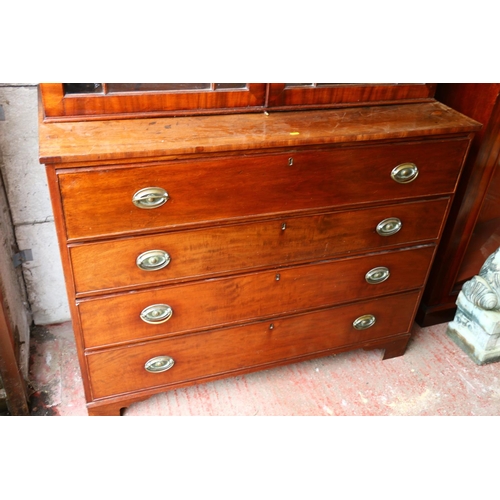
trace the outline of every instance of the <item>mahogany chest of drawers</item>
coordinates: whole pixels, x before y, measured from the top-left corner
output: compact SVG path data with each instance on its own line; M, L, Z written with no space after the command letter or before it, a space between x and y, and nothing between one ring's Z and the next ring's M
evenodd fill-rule
M414 319L470 143L479 124L437 102L408 104L307 111L53 123L40 122L40 158L46 165L89 415L119 414L122 408L158 392L353 349L384 349L384 359L404 354Z

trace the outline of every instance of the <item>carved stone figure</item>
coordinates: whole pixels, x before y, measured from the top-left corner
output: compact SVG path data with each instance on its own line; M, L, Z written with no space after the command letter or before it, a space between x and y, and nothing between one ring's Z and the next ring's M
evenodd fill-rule
M457 310L454 320L448 325L447 334L478 364L495 362L500 360L500 247L486 260L478 274L464 284L456 302Z
M472 303L483 309L490 310L500 310L500 248L490 255L481 268L479 275L475 276L469 281L465 283L462 289L467 299Z

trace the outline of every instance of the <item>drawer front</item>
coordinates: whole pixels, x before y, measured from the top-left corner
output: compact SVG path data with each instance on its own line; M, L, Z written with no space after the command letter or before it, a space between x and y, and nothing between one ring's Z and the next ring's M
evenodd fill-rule
M365 298L369 298L419 287L424 284L435 246L417 248L322 263L248 274L234 277L213 279L190 284L176 285L140 292L127 293L110 298L89 299L78 303L86 348L210 328L305 310L329 306ZM367 283L366 274L378 268L387 268L388 278L380 282ZM141 312L152 306L152 312L163 322L157 323L141 320ZM162 321L169 315L169 307L172 313L168 320Z
M115 348L86 355L93 395L96 399L143 389L167 386L252 367L314 354L343 346L348 346L409 331L419 296L419 292L415 292L281 319L271 322L261 322L240 327L188 335L121 348ZM160 356L167 356L173 359L174 365L165 372L151 373L145 370L145 364L150 360ZM352 324L359 316L374 315L375 324L366 330L356 330Z
M195 161L172 162L157 166L66 171L58 174L68 239L74 239L163 228L174 228L217 221L228 221L249 216L267 216L303 210L327 209L331 207L352 206L388 200L400 200L423 196L453 193L467 145L467 139L351 148L267 155L244 156ZM390 178L394 168L406 162L416 164L419 174L412 182L400 183ZM132 201L134 196L141 198L137 203L149 208L140 208Z
M394 245L411 244L439 238L443 218L448 205L447 198L428 202L419 202L316 216L300 217L170 233L156 236L145 236L98 243L81 244L70 248L76 289L76 293L191 279L268 266L283 266L295 263L328 259L344 253L380 249ZM402 222L401 231L389 236L381 236L375 230L380 221L397 216ZM148 259L150 254L152 264L137 262L138 258Z

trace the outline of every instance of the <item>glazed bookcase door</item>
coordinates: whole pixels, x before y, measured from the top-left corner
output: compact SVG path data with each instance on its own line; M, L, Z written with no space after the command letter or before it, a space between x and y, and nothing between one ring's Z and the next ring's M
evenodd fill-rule
M351 84L327 83L270 83L269 88L269 95L268 104L269 108L286 109L297 107L306 108L351 106L355 105L378 104L398 102L419 102L433 100L436 84L363 84L355 83Z
M265 106L266 84L232 83L162 83L158 84L144 83L87 83L83 84L59 83L45 83L40 86L46 121L57 120L76 120L149 116L162 116L192 114L206 114L228 112L258 111Z
M420 102L431 101L434 96L436 84L381 84L369 83L363 84L313 83L49 83L40 84L44 113L44 121L79 121L93 119L134 118L144 116L171 116L252 112L261 112L267 109L277 110L335 108L349 106Z

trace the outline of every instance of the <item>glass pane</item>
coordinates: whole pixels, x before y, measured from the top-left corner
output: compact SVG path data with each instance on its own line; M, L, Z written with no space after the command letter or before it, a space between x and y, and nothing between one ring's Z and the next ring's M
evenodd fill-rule
M306 86L311 87L315 84L311 83L286 83L285 86L285 88L301 87Z
M215 90L239 89L246 89L248 84L244 83L216 83L215 86Z
M65 94L87 94L104 93L103 89L106 88L106 93L133 92L156 92L160 91L179 92L207 90L230 90L237 89L244 90L248 88L246 83L149 83L110 83L106 84L100 83L64 83L64 90Z
M103 88L102 83L64 83L63 86L65 94L78 94L85 93L83 94L92 93L103 93Z
M181 92L195 90L207 90L211 89L211 83L107 83L108 93L117 92L135 92L139 91L143 92L166 91L174 91Z
M362 84L358 83L285 83L286 88L301 87L310 87L314 88L319 87L333 87L344 86L365 85L399 85L397 84L386 84L364 83Z
M402 84L394 83L341 83L343 84L335 83L316 83L318 84L314 84L318 87L339 86L354 86L358 85L367 86L373 86L392 85L400 85Z

